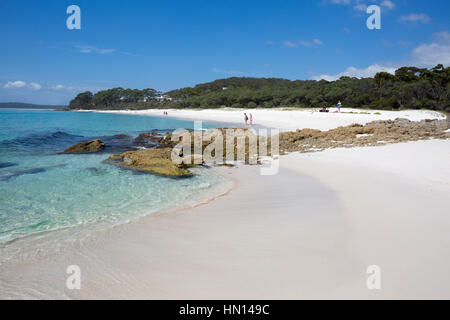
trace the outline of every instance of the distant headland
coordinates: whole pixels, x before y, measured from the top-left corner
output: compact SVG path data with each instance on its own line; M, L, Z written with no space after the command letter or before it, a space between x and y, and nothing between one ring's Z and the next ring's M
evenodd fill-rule
M0 108L22 109L61 109L66 108L66 106L58 105L42 105L26 103L14 102L0 102Z

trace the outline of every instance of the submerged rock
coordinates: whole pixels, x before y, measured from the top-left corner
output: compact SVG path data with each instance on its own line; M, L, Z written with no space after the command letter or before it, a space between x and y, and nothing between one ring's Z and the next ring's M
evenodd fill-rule
M57 165L42 167L26 169L11 171L9 175L1 176L0 177L0 181L8 181L12 178L14 178L23 175L36 174L45 172L50 169L57 168L65 166L65 164L60 164L58 165Z
M0 162L0 168L5 168L10 167L18 165L17 164L9 162Z
M68 148L63 152L67 153L90 153L99 151L105 148L105 143L99 139L95 139L90 141L78 143Z
M93 174L99 175L106 174L107 172L107 170L103 168L91 167L87 168L86 169Z
M105 147L102 151L110 153L121 153L126 151L135 150L137 149L135 144L134 142L134 138L128 135L122 134L115 134L117 135L109 136L105 136L97 137L95 138L99 139L105 143Z
M146 147L146 148L158 146L160 144L160 140L164 137L156 132L151 132L149 133L142 133L137 136L134 140L135 145Z
M12 178L17 177L22 175L31 174L36 174L41 173L46 171L46 169L44 168L34 168L32 169L20 170L16 171L9 175L4 176L0 176L0 181L8 181Z
M169 132L164 135L160 134L155 131L151 131L153 132L138 134L140 135L133 140L136 145L148 148L159 147L159 148L172 147L175 145L173 141L171 141L171 133L169 133Z
M176 177L189 175L191 173L182 165L177 165L172 162L171 157L171 148L161 148L157 149L151 149L131 151L123 152L125 153L110 156L105 162L129 169L152 173L169 177Z

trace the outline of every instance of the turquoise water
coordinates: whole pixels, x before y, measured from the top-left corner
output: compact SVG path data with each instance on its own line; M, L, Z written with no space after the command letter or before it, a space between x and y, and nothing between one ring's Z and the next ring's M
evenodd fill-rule
M125 134L135 137L140 133L152 130L171 131L178 128L193 128L193 122L166 118L117 114L22 110L0 110L0 244L5 245L11 242L34 234L102 222L117 223L172 207L185 204L200 194L225 181L211 169L194 168L194 174L191 178L174 179L122 169L102 162L112 151L93 154L69 155L59 153L77 142L99 137L109 137L116 134ZM214 125L204 125L206 129Z

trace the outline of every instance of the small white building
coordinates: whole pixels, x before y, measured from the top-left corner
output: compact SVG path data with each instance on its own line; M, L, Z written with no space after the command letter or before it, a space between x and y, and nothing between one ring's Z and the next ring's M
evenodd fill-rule
M172 99L169 95L165 94L166 95L161 95L156 97L156 100L159 101L172 101Z

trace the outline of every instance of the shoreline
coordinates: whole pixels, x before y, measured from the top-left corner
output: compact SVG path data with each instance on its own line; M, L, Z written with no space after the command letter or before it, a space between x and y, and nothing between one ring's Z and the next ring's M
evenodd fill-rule
M369 122L377 120L394 120L397 118L405 118L412 121L419 121L427 119L445 119L447 115L431 110L405 110L401 111L369 110L342 108L340 113L333 112L327 113L321 113L315 110L309 109L304 110L300 109L296 110L270 109L236 109L223 108L219 109L167 109L129 110L78 110L74 112L91 112L104 113L127 114L150 116L166 117L184 120L198 120L219 123L228 123L243 126L243 112L253 113L255 126L259 125L266 128L277 128L283 131L293 131L306 128L322 130L327 130L356 123L364 125ZM168 115L162 115L167 110Z
M450 159L450 140L427 140L370 147L331 149L315 153L291 153L280 158L280 173L274 176L259 176L260 165L216 168L234 183L226 192L192 206L173 208L157 214L148 215L103 231L91 242L83 243L66 252L2 270L0 298L125 299L350 299L449 299L450 277L446 272L450 267L450 241L443 236L450 233L450 218L446 213L446 192L450 183L450 165L441 159ZM380 265L383 273L383 291L371 291L366 288L366 267L373 264ZM65 286L67 265L80 265L83 275L82 290L69 291Z
M177 278L185 268L190 275L203 276L193 271L191 263L196 264L195 259L204 260L202 246L210 247L214 256L218 253L214 248L215 241L227 240L225 234L230 230L235 236L247 238L247 230L234 224L240 220L238 214L225 213L221 210L214 210L225 204L238 205L240 201L230 201L230 197L244 198L242 187L253 189L254 176L259 176L259 166L239 166L234 168L221 167L222 174L229 176L235 181L233 187L223 194L189 208L179 208L144 217L126 224L116 226L102 233L94 242L56 256L44 258L29 265L21 265L9 270L4 270L3 274L7 276L7 285L3 284L4 288L15 287L14 297L35 298L37 293L45 298L93 299L100 297L112 299L121 298L148 298L161 299L183 297L174 294L179 290L174 283L170 293L161 287L154 292L147 291L146 287L151 283L158 280L161 275L150 270L155 268L164 273L163 278ZM72 292L64 288L66 275L62 271L70 263L78 262L87 278L84 289L79 292ZM149 271L143 278L137 277L125 270L129 268ZM296 183L290 171L283 174L284 178L277 177L278 182L285 184L287 177ZM133 278L132 283L123 283L115 277ZM176 273L167 273L167 268L180 268ZM21 292L15 285L15 280L24 285ZM311 187L310 178L304 177L309 181L303 185L305 189ZM120 289L111 291L111 286L119 285L120 281ZM174 258L172 254L184 256L180 259ZM117 269L117 264L124 263L123 268ZM323 191L319 184L313 183L319 190ZM235 261L230 259L229 263L235 265ZM230 214L238 220L230 219ZM188 247L183 243L193 243ZM233 296L229 291L228 299ZM8 294L8 290L3 290L4 294ZM260 196L256 191L253 196ZM253 225L247 221L246 226ZM169 262L177 260L176 264ZM134 292L129 292L131 286ZM219 296L219 291L213 294ZM203 296L193 296L198 299ZM194 261L187 257L194 257ZM217 235L224 234L223 238ZM225 262L219 257L220 262Z
M48 260L41 260L31 265L8 270L8 286L20 285L25 294L47 298L94 299L98 298L115 299L332 299L448 299L450 276L446 272L450 266L450 240L444 238L450 230L450 218L446 213L445 195L450 183L450 165L440 160L450 152L450 140L429 140L374 147L329 150L311 154L294 153L281 157L280 174L273 176L259 176L259 166L239 166L235 168L220 168L224 173L237 179L236 186L225 195L193 208L143 218L131 223L114 227L96 242ZM65 290L65 267L74 264L79 265L83 273L82 290ZM381 266L383 289L371 291L366 288L366 267L374 264ZM362 164L361 157L368 157L368 161Z
M197 170L213 170L215 174L223 178L220 184L216 184L189 199L185 199L182 203L174 204L166 208L161 208L156 211L149 210L148 212L137 214L127 217L123 217L120 221L110 222L103 221L93 222L83 225L73 225L51 230L46 230L31 234L0 244L0 251L2 259L0 262L0 270L5 267L10 268L22 263L28 264L60 254L60 250L75 250L78 245L84 246L96 241L97 236L110 232L116 228L124 225L138 223L142 220L152 216L158 216L166 214L174 214L185 210L189 210L208 203L225 196L233 190L236 186L237 181L233 178L225 175L221 168L217 167L209 168L197 168ZM36 247L34 248L35 254L30 250L23 252L11 262L15 253L22 251L20 247L31 244ZM56 250L52 246L59 240L63 240ZM72 238L68 243L63 242L65 238ZM46 247L49 251L43 253L41 249ZM77 236L72 237L72 233ZM40 242L35 245L35 241ZM75 242L77 246L72 246ZM0 276L0 285L2 279Z

